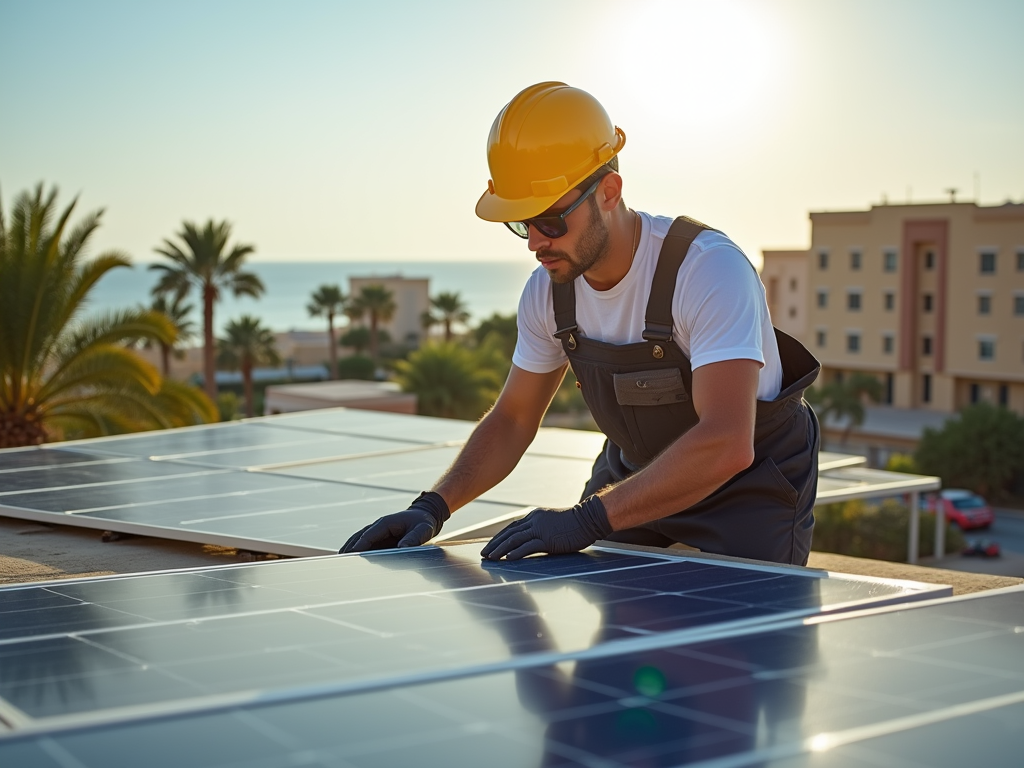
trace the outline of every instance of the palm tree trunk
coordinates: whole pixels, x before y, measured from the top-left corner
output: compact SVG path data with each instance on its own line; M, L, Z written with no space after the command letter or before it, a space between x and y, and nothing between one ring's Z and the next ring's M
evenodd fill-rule
M160 341L161 356L162 360L162 374L164 378L168 378L170 371L170 362L171 346Z
M254 415L254 401L252 377L252 362L244 359L242 363L243 387L246 411L246 416L251 419Z
M444 321L445 337L445 342L450 342L452 337L451 324L451 320L446 317Z
M204 388L206 393L212 401L216 402L217 392L215 377L215 350L213 328L213 315L214 289L212 285L205 285L203 289L204 315Z
M370 345L371 357L373 361L375 375L378 363L378 318L375 312L371 310L370 315Z
M333 324L334 318L334 313L328 313L330 353L330 362L331 368L330 372L331 380L338 380L338 365L337 342L335 334L335 329Z

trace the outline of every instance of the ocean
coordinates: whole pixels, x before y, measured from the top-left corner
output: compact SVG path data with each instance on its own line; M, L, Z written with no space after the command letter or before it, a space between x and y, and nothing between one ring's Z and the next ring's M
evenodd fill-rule
M503 261L452 262L255 262L247 265L245 269L259 275L267 291L258 299L224 294L215 307L214 315L217 334L222 331L227 322L244 314L254 315L275 332L291 330L324 330L326 319L309 316L306 306L313 291L323 284L338 284L347 295L349 277L384 276L400 275L407 278L430 278L429 289L431 296L444 292L458 292L469 309L472 326L495 313L510 314L516 311L521 290L537 265L535 260L525 257L522 262ZM89 312L121 309L151 302L151 290L158 278L158 271L148 269L148 264L136 264L133 268L112 270L100 281L90 294ZM194 290L188 301L195 307L192 313L198 332L202 321L200 298Z

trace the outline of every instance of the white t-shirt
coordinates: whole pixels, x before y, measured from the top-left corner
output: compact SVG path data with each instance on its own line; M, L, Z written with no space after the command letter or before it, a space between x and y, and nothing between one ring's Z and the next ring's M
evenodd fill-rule
M724 234L705 230L694 240L678 272L673 299L673 340L690 360L692 369L725 360L748 359L761 363L757 399L771 401L780 393L782 372L777 343L769 315L764 288L744 253ZM673 219L640 213L642 226L639 247L629 271L617 285L607 291L595 291L582 276L575 280L577 325L581 336L618 345L643 341L644 318L658 255ZM514 364L528 372L547 373L561 366L567 359L559 340L553 337L556 328L553 311L551 281L543 267L539 266L528 280L520 300L518 315L518 340L513 357Z

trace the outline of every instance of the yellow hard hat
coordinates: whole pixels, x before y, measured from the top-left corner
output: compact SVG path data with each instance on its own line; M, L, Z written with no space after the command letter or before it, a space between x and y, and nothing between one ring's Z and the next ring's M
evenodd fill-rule
M556 202L568 191L615 156L625 144L625 133L613 124L601 104L589 93L559 82L544 82L529 87L518 94L498 115L492 125L488 139L487 154L491 178L476 206L476 214L484 220L498 222L519 221L539 215Z

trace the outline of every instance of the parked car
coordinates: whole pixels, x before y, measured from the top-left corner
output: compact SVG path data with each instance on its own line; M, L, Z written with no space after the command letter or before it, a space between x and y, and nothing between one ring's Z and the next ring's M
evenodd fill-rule
M954 523L962 530L988 528L994 520L994 514L984 498L970 491L961 489L944 489L937 495L931 495L928 500L927 506L930 511L935 512L937 503L941 503L946 519Z

